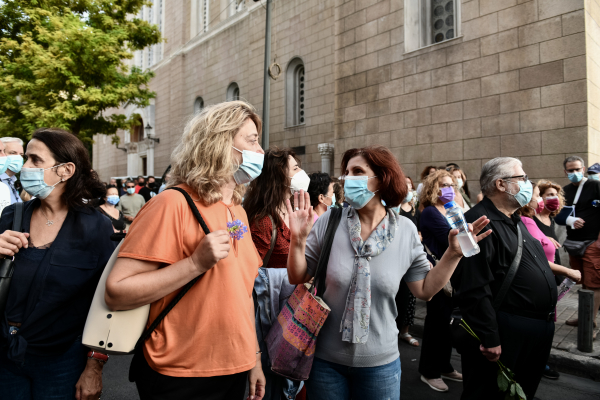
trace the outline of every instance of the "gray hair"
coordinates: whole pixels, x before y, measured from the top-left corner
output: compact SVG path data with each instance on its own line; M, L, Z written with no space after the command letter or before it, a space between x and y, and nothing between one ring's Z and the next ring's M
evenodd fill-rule
M519 166L522 167L522 162L516 158L508 157L497 157L487 162L482 168L480 179L480 184L482 193L487 196L493 195L496 189L495 184L497 180L506 178L512 175L515 166Z
M12 137L2 137L1 136L0 141L5 144L8 143L19 143L20 146L23 146L24 142L20 138Z
M563 162L564 169L566 170L566 164L570 162L573 162L580 161L583 168L585 165L584 161L581 157L577 156L570 156L566 158L565 159Z
M125 182L125 184L132 183L136 184L135 183L134 180L130 178L128 178Z

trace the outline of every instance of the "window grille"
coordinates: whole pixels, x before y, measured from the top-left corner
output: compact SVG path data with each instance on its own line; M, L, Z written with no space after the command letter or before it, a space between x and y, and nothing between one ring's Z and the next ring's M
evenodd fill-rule
M300 58L294 58L287 67L286 78L286 126L290 127L305 124L305 84L305 68L303 62Z
M227 101L235 101L240 99L240 92L239 87L237 83L233 82L229 86L227 90Z
M204 107L204 102L202 98L203 97L197 97L194 103L194 114L196 114L200 112Z
M405 51L408 52L434 44L459 37L461 35L460 12L460 0L412 0L405 2L404 20Z

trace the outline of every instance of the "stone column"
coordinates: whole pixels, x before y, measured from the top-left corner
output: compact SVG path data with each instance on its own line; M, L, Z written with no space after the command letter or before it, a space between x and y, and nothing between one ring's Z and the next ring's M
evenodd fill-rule
M334 150L334 145L329 143L323 143L318 145L318 149L321 155L321 172L327 173L331 175L332 174L331 167L331 162L333 158Z

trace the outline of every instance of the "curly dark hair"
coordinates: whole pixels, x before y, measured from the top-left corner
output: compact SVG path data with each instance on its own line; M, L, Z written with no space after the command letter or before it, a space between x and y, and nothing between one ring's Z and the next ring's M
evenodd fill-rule
M273 217L279 227L283 226L284 221L280 218L278 210L291 195L288 180L288 160L291 155L300 165L300 161L294 151L288 148L282 149L275 147L271 147L265 152L263 168L260 176L251 182L244 197L243 206L247 214L249 223L252 224L261 220L269 215Z
M99 180L97 173L93 171L88 152L81 140L71 133L62 129L54 128L39 128L33 132L32 139L38 140L46 145L50 151L57 164L72 162L75 166L75 171L72 177L66 181L65 189L62 195L62 199L69 208L78 207L92 207L96 204L91 200L102 199L106 196L106 188L103 183Z
M319 195L326 196L329 190L329 186L333 181L328 173L316 172L309 175L310 179L310 183L308 188L308 192L310 196L311 205L314 209L319 203Z

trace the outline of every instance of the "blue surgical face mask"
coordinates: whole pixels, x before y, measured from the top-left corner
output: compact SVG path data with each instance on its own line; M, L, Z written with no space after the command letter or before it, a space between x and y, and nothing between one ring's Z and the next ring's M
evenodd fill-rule
M572 183L576 183L580 182L583 178L583 173L581 172L574 172L572 173L568 173L568 178Z
M6 172L8 165L9 160L8 157L0 157L0 174L4 174Z
M396 207L391 207L390 209L394 211L398 214L400 214L400 206Z
M8 156L7 157L7 166L9 170L15 173L19 173L21 170L24 162L23 160L23 156L19 155L10 155Z
M120 199L118 195L109 195L111 196L107 196L107 202L112 205L117 205Z
M44 178L44 171L56 168L65 164L59 164L59 165L44 169L40 168L22 168L21 170L20 181L25 191L33 197L44 199L48 197L53 190L59 183L63 182L62 177L59 182L51 186L45 183Z
M600 174L589 174L588 172L588 178L589 180L600 181Z
M412 201L413 197L413 192L411 191L410 190L407 194L407 195L403 201L403 203L408 203Z
M516 195L509 192L506 192L513 196L514 196L517 201L522 208L531 201L533 192L533 187L530 180L526 181L528 182L518 181L519 191Z
M371 177L363 176L346 176L344 180L345 200L354 208L358 210L362 208L371 201L377 191L372 193L368 188L368 180L377 177L375 176Z
M126 190L128 194L135 194L135 188L127 188Z
M242 185L248 183L257 178L261 174L264 162L264 154L259 153L246 150L242 151L232 146L238 152L242 153L243 161L239 166L238 170L234 174L234 180L238 185Z
M326 195L324 195L324 197L329 198L331 198L331 205L327 206L327 208L334 208L335 206L335 192L331 197Z

